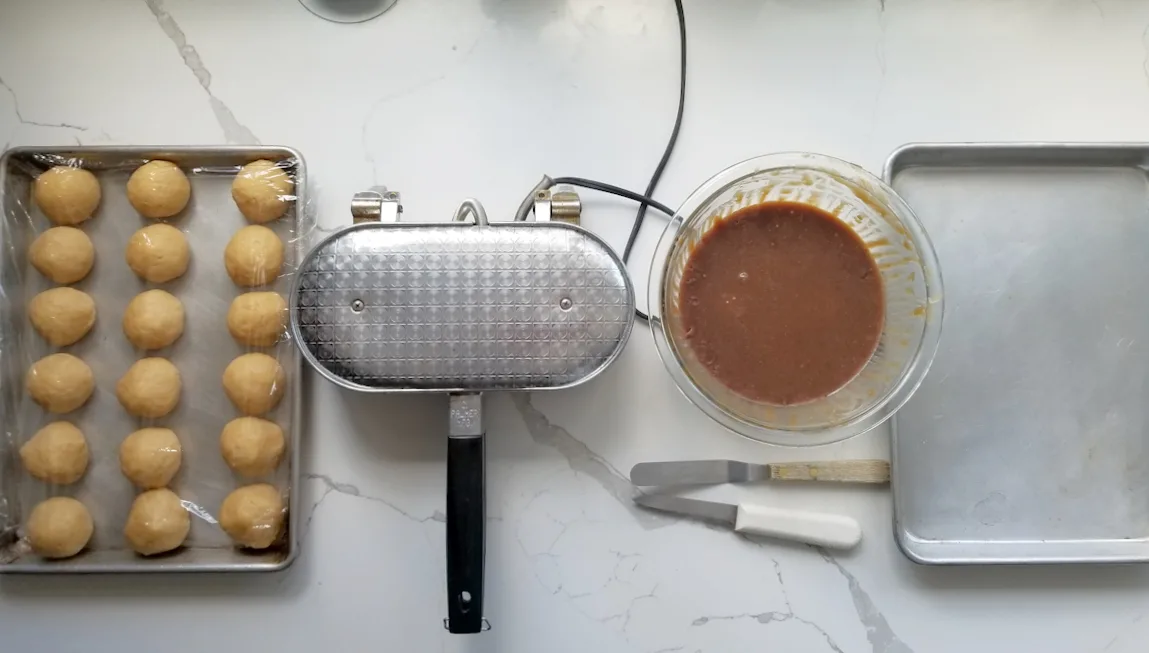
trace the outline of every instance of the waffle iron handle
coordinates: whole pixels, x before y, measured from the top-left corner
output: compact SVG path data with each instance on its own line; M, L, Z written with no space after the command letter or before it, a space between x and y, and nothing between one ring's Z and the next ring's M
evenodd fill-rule
M485 478L484 429L481 394L451 394L450 399L450 423L447 460L447 492L446 545L448 608L447 629L452 633L462 634L477 633L490 627L483 618L485 547Z

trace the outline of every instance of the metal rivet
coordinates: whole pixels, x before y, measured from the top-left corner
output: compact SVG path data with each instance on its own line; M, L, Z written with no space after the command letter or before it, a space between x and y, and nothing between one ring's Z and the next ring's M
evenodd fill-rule
M560 300L559 305L560 309L564 311L568 311L572 308L573 304L572 299L565 297Z
M355 299L351 304L351 308L353 312L358 313L362 311L366 307L363 301L359 299Z

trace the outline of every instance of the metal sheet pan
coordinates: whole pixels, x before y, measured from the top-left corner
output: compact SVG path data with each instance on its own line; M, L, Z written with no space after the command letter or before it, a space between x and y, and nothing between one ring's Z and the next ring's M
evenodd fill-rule
M284 429L289 449L272 482L288 493L288 527L283 545L259 553L237 550L213 519L223 499L233 489L246 482L234 476L221 458L218 441L223 424L238 415L222 390L221 375L228 362L245 351L227 333L226 316L231 300L241 292L229 279L223 265L223 249L232 234L246 223L230 196L230 186L239 166L260 158L287 162L296 183L296 203L283 218L270 225L286 243L284 274L272 288L286 297L307 233L306 175L302 155L286 147L122 147L16 148L0 158L0 201L3 209L0 282L4 311L0 318L0 394L7 437L0 439L0 573L71 573L269 571L286 568L296 555L299 466L300 357L293 343L284 339L272 351L288 373L288 392L278 408L268 416ZM184 547L171 554L147 558L133 554L121 533L135 491L119 471L118 444L127 434L145 424L123 412L115 396L115 383L131 363L141 356L121 333L121 315L134 294L155 286L138 279L124 263L124 249L132 233L146 223L127 202L125 186L130 173L146 160L159 158L177 162L191 179L192 199L185 211L169 222L187 234L193 259L186 275L163 286L182 300L186 313L185 333L177 343L157 354L170 358L180 370L184 389L178 409L157 423L171 427L181 439L184 463L172 485L192 514L192 528ZM31 181L42 170L67 161L93 170L101 181L102 201L94 218L81 225L96 247L96 263L88 278L75 285L97 301L97 322L91 334L66 350L84 359L94 370L97 388L87 406L65 418L77 423L88 438L92 461L84 478L73 486L50 487L23 472L16 449L48 419L24 394L23 377L28 365L51 350L29 325L24 309L31 296L53 285L29 267L25 252L35 235L49 226L30 198ZM91 510L96 530L87 550L71 560L46 561L28 552L19 527L33 505L51 495L77 496Z
M919 215L936 245L945 281L947 307L941 344L934 366L913 400L899 412L894 423L893 476L896 539L907 557L926 564L1120 562L1149 560L1149 278L1149 144L1027 144L915 144L896 151L887 162L886 179Z

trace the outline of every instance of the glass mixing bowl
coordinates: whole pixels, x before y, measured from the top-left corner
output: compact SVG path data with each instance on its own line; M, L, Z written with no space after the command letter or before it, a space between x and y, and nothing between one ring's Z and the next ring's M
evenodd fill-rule
M758 157L737 164L714 176L689 196L668 225L657 246L651 270L649 290L650 323L660 357L685 396L723 426L746 437L773 444L793 446L828 444L866 432L885 421L910 398L924 378L938 347L942 321L942 280L935 252L925 230L906 203L879 179L853 164L829 157L805 153L784 153ZM885 300L885 322L876 351L858 375L834 393L809 403L781 406L751 400L726 388L696 357L687 343L679 306L679 290L688 258L705 234L740 208L771 201L801 202L830 213L860 236L881 271Z

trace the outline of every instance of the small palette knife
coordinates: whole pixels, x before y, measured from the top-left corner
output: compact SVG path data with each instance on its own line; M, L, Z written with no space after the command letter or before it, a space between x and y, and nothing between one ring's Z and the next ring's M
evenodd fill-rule
M638 505L656 510L686 515L709 521L730 525L735 532L747 535L757 535L839 549L850 549L858 544L862 536L861 527L856 520L847 516L771 507L747 503L731 504L657 494L636 496L634 500Z
M890 467L888 462L883 460L856 460L757 464L730 460L705 460L699 461L650 462L635 464L629 476L635 486L696 485L766 481L819 481L849 483L888 483L890 479Z

